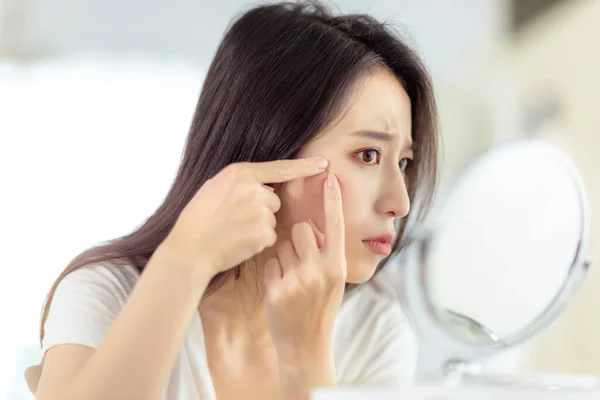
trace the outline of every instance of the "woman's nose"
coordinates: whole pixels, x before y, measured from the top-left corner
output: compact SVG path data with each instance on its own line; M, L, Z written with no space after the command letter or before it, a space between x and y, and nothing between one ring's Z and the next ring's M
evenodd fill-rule
M410 212L410 199L404 177L386 182L382 191L382 195L378 203L377 210L378 214L389 216L389 217L400 218L404 217Z

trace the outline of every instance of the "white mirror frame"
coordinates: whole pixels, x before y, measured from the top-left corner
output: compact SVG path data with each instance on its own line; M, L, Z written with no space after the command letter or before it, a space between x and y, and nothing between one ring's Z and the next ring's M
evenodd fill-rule
M582 218L579 244L565 281L558 293L541 314L522 329L514 334L495 342L472 343L462 339L441 324L428 297L426 286L428 248L435 236L436 227L443 225L443 215L444 201L437 201L431 211L433 217L413 233L408 241L409 245L405 250L404 260L406 265L405 286L401 300L418 339L419 353L416 381L446 380L454 372L478 372L478 361L513 347L531 338L547 327L566 307L580 288L587 274L592 258L586 253L589 233L589 209L586 192L580 175L574 164L562 151L546 142L527 140L514 140L495 147L483 153L467 166L454 183L460 183L462 179L478 161L493 154L500 149L505 150L524 145L545 146L564 167L571 176L578 190ZM442 200L453 195L451 191ZM395 260L389 260L393 265Z

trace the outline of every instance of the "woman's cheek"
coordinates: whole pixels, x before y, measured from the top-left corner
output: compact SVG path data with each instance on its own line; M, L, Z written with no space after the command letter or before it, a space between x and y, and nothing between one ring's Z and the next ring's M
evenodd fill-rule
M326 175L324 174L318 176L305 179L306 183L305 198L304 206L305 212L305 217L310 218L315 225L321 232L325 232L324 194L324 186Z
M285 196L288 210L293 223L301 222L310 217L312 221L321 232L325 232L324 193L324 185L327 174L325 173L316 176L300 179L287 183ZM338 180L342 197L342 204L345 220L349 221L357 218L357 207L356 202L362 198L366 198L365 194L360 192L364 183L360 183L360 177L351 171L351 165L344 168L331 168L331 172L335 174Z
M340 187L341 194L342 198L342 206L344 214L345 219L352 215L353 203L360 197L360 193L357 192L356 181L356 177L353 177L352 174L344 170L343 172L336 174Z
M325 174L320 174L323 175L295 180L286 184L284 197L287 209L292 220L290 225L296 223L305 221L309 217L319 230L323 231L324 227L324 219L323 186L326 176Z
M347 235L352 233L356 229L365 229L364 224L370 219L370 215L373 209L377 190L376 186L378 182L375 175L369 171L349 171L342 173L338 176L341 190L343 211Z

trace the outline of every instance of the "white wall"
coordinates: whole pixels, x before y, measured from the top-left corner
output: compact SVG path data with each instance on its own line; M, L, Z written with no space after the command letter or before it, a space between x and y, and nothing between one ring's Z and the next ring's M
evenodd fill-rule
M75 2L64 0L0 0L0 58L15 56L26 58L47 55L58 55L90 50L114 54L145 53L167 58L175 58L204 65L208 64L231 18L257 2L246 0L79 0ZM404 27L424 55L435 74L446 81L466 64L474 62L497 41L503 22L499 16L502 0L456 0L449 2L434 0L379 0L324 0L343 12L366 12Z
M81 58L52 61L24 68L0 63L0 169L2 188L0 215L0 240L2 251L0 290L0 314L7 328L0 330L0 398L18 399L20 394L5 395L10 382L22 382L22 371L15 367L36 361L39 355L38 328L41 305L53 281L71 259L82 250L98 242L124 234L146 219L163 198L175 173L205 71L191 66L145 60L92 59Z

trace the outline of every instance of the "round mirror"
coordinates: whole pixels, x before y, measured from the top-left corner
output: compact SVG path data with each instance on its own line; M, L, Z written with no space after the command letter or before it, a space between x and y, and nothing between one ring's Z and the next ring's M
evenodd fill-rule
M470 363L530 338L551 322L566 305L581 284L589 263L584 253L588 228L588 214L585 193L577 170L565 154L550 144L538 141L517 141L494 148L473 161L453 184L446 196L440 196L432 210L432 217L416 235L416 239L408 249L406 288L407 309L421 341L421 370L437 372L457 363Z

